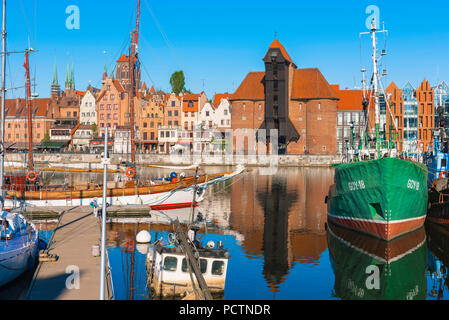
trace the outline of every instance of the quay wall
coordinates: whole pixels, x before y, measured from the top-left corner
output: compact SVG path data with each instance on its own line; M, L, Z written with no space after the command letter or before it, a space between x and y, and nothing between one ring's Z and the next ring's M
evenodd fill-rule
M136 160L137 164L172 165L191 165L197 163L201 165L220 166L233 165L242 164L246 166L265 167L271 166L288 167L329 167L334 163L341 163L343 157L335 155L277 155L269 157L265 156L247 155L243 156L237 155L196 155L184 156L161 154L136 154ZM47 163L57 164L90 163L101 163L103 157L99 154L63 153L58 154L40 153L34 153L33 158L36 165L44 165ZM110 154L110 164L115 165L131 159L130 155L122 154ZM7 153L5 159L8 162L24 162L26 158L25 154L19 153Z

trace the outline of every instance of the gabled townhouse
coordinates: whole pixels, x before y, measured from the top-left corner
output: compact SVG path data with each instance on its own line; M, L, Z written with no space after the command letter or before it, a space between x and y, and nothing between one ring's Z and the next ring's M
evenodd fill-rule
M97 124L97 118L96 97L100 90L89 85L85 92L80 104L80 123L83 125L88 125Z

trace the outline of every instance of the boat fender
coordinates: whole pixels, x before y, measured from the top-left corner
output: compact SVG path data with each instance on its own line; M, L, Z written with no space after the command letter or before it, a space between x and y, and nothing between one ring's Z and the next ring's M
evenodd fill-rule
M134 168L127 168L126 172L126 176L129 178L133 178L136 174L136 172Z
M37 177L37 173L34 171L29 171L27 174L27 178L28 180L33 182L36 181Z
M150 233L146 230L142 230L137 234L136 239L136 241L139 243L150 243L151 241L151 237Z
M175 177L174 176L171 180L172 183L176 183L177 182L177 178Z

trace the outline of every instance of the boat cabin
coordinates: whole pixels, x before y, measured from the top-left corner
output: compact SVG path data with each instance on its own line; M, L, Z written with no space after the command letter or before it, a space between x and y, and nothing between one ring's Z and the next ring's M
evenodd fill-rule
M166 246L159 244L151 248L147 256L147 265L148 273L153 272L149 285L156 297L181 296L187 292L192 292L191 276L189 270L187 259L180 247ZM221 248L202 248L198 248L200 269L203 277L211 293L223 293L225 285L229 255L228 251ZM192 276L196 285L198 285L194 274L192 269Z

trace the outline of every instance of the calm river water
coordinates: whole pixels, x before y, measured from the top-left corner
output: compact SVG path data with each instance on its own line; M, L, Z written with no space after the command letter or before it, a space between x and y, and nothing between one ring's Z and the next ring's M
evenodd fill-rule
M209 223L200 235L203 242L220 240L230 252L224 299L427 299L447 299L449 295L446 279L449 260L449 231L430 225L386 245L385 242L332 226L326 228L326 206L324 199L333 180L333 169L313 168L281 168L273 175L266 175L263 169L251 168L249 172L224 183L215 185L207 191L207 196L198 209ZM132 245L139 230L149 230L153 239L166 238L172 230L166 223L147 223L144 219L130 220L122 219L108 224L108 245L116 299L151 299L145 285L146 279L145 259L146 247ZM189 210L176 210L163 213L173 218L189 217ZM224 168L207 168L207 172L220 172ZM162 173L152 171L157 176Z
M248 172L228 181L211 186L197 209L203 215L205 222L198 237L205 243L210 240L221 241L230 254L224 295L224 299L287 299L448 299L449 295L447 283L449 259L449 230L432 225L388 243L332 226L326 227L326 206L324 199L333 180L333 168L281 168L273 175L267 174L263 168L250 168ZM136 234L141 230L149 230L153 239L166 239L173 229L166 218L184 220L188 218L190 209L153 213L162 219L135 218L117 219L110 221L107 228L108 250L116 299L151 299L146 284L146 271L145 262L147 249L146 245L135 245ZM43 178L55 184L76 181L89 182L96 181L101 182L102 174L78 174L74 175L46 173ZM28 274L0 292L0 299L22 299L32 274ZM167 176L171 171L147 168L138 175L145 178ZM223 172L231 168L205 167L208 173ZM42 231L42 238L49 238L49 234ZM15 287L20 289L13 295Z

